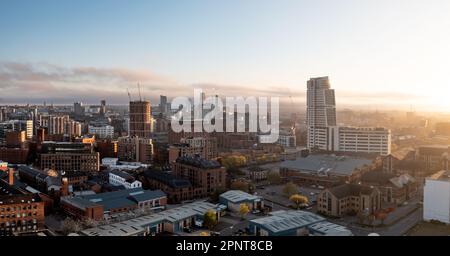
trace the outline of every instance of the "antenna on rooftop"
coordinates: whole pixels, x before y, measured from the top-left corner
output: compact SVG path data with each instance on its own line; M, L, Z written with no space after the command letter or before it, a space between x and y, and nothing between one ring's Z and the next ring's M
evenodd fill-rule
M141 92L140 85L138 82L138 87L139 97L140 101L142 101Z

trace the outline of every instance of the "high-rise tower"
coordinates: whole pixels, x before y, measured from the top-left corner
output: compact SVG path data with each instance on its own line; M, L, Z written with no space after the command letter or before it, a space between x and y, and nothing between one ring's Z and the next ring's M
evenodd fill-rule
M328 146L327 143L328 131L328 127L332 126L336 126L336 109L335 92L330 87L329 77L320 77L318 78L311 78L307 83L307 115L308 137L307 146L311 149L318 149L327 150Z
M147 138L150 138L151 134L151 129L152 123L150 101L131 101L129 107L129 115L130 119L129 124L129 136L135 136Z

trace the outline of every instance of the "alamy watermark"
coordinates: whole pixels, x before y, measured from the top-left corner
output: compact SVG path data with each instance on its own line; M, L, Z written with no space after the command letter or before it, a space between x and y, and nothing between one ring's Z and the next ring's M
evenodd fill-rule
M173 131L177 133L182 132L205 132L209 133L216 132L224 132L228 133L241 132L251 132L258 133L260 143L274 143L278 141L279 135L279 97L270 97L270 109L268 106L269 102L267 97L227 97L225 99L225 103L217 96L205 97L202 89L194 89L194 95L193 102L187 97L177 97L172 100L172 108L179 110L172 118L171 125Z

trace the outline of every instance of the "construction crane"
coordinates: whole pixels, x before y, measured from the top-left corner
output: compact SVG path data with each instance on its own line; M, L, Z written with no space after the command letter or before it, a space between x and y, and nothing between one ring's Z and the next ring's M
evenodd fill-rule
M127 87L127 92L129 99L130 103L131 101L131 96L128 88Z

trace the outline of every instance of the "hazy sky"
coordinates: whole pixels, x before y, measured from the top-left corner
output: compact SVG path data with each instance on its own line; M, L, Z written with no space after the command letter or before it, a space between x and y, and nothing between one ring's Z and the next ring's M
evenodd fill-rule
M123 103L127 102L126 87L135 88L135 83L141 82L146 97L153 99L155 95L164 94L175 96L182 94L192 95L192 87L201 86L216 94L290 96L303 103L307 78L328 75L336 92L338 105L379 108L392 107L408 108L413 104L417 109L431 110L441 106L450 112L450 1L446 0L274 0L162 0L158 1L90 0L38 0L1 0L0 5L0 103L53 101L57 103L69 103L80 100L91 103L103 98L112 103Z

